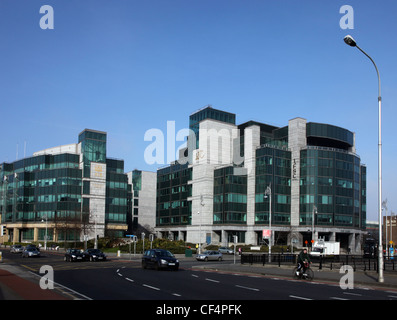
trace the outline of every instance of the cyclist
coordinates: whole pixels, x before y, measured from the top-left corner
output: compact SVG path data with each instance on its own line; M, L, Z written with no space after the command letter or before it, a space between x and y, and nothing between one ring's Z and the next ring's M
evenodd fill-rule
M302 268L302 274L306 275L305 274L307 268L311 262L311 261L307 252L307 250L305 247L300 253L298 256L298 261L297 274L298 276Z

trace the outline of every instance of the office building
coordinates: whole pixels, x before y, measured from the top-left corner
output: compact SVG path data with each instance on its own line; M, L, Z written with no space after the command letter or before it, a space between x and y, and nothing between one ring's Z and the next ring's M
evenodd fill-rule
M342 248L358 253L366 219L366 168L355 151L355 134L349 130L328 124L310 122L302 118L290 119L286 127L277 127L255 121L251 121L238 125L234 114L210 107L206 107L190 115L189 123L191 132L188 138L187 148L181 151L178 161L157 171L157 191L156 230L160 236L186 240L195 243L208 243L228 245L233 241L233 236L237 236L238 242L256 245L264 242L264 235L271 229L272 243L303 245L321 237L330 241L340 241Z
M3 241L21 242L28 241L61 241L73 241L105 236L118 237L124 236L127 226L127 208L128 194L131 192L127 176L124 172L124 161L108 158L106 152L107 132L86 129L79 134L78 143L55 147L36 152L30 157L13 162L0 164L0 205L1 223L5 232Z

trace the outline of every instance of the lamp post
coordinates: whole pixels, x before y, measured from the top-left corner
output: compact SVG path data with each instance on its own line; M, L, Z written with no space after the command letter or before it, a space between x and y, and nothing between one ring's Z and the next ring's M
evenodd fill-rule
M315 231L314 233L315 221L315 214L317 214L317 207L315 206L313 206L312 219L312 251L313 249L314 243Z
M45 232L44 247L44 250L47 250L47 242L48 230L47 232L48 228L48 218L46 214L43 216L42 217L42 221L43 223L45 218L45 221L46 225Z
M201 254L201 235L202 219L202 214L200 216L200 209L198 212L200 220L199 225L199 254ZM200 198L200 205L202 209L201 212L202 213L203 213L204 201L203 195L201 195Z
M271 188L271 184L266 188L265 192L265 196L263 197L269 197L269 236L269 264L271 261L271 254L272 236L272 199L271 192L272 194Z
M378 209L379 231L378 259L378 282L384 282L383 271L383 257L382 234L382 154L381 131L381 82L379 72L377 67L373 59L363 50L359 47L354 39L349 35L344 38L344 42L348 45L352 47L356 47L366 56L370 59L374 66L376 70L378 79Z

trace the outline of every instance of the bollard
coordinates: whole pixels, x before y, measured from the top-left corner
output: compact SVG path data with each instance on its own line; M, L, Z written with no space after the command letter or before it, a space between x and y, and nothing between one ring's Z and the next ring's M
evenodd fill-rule
M3 262L2 253L1 251L0 254L0 263Z
M120 257L120 250L118 250L117 253L117 257Z

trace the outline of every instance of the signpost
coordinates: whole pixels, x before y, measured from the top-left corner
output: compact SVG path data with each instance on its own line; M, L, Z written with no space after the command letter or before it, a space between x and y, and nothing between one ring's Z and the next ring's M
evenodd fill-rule
M136 248L137 236L135 235L127 235L125 236L130 238L129 247L130 259L131 261L131 242L135 243L134 244L134 258L136 254Z
M151 243L150 249L151 248L152 250L152 244L154 240L154 234L150 234L149 236L149 240Z

